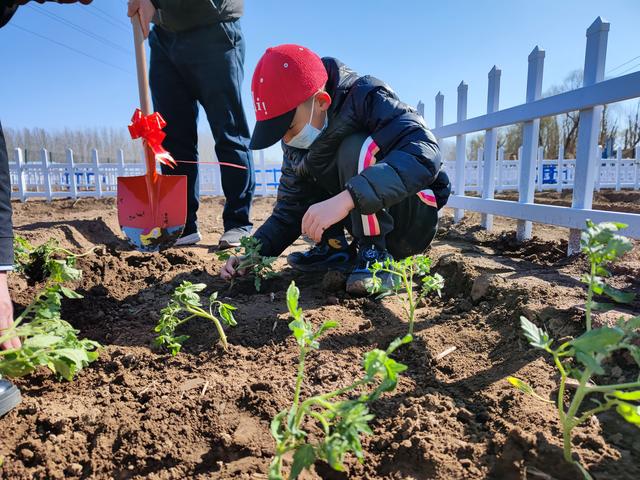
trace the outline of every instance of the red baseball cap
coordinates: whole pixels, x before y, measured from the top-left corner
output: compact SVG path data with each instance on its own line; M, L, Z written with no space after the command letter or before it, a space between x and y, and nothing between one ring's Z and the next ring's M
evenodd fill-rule
M328 79L328 74L319 56L305 47L293 44L285 44L267 49L259 61L255 69L252 80L252 92L254 108L257 122L253 132L249 148L255 150L267 148L282 139L289 128L294 117L297 107L323 88Z

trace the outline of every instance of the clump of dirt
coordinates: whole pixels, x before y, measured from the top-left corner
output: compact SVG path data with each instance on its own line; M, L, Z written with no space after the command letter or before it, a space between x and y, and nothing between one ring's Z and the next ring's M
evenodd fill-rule
M221 265L212 251L220 231L220 199L204 199L199 213L204 234L203 244L152 255L127 250L119 234L114 201L86 199L73 206L70 201L16 203L14 216L19 233L36 243L55 237L67 248L81 251L98 244L106 247L77 261L85 276L76 286L85 298L64 301L63 314L82 334L105 345L99 358L72 383L60 382L44 370L16 382L23 394L23 404L0 420L1 475L9 479L115 478L120 479L265 478L274 447L268 424L275 414L291 404L299 353L287 326L286 289L292 279L301 288L301 306L314 324L337 319L340 325L323 335L319 349L308 356L303 397L343 386L362 376L362 356L373 348L384 348L408 329L400 304L390 297L380 301L352 298L343 291L344 275L302 275L287 269L282 258L275 264L280 276L265 283L261 292L255 292L251 281L230 287L217 276ZM580 477L562 460L561 441L555 409L512 388L505 379L509 374L524 378L544 397L555 398L556 374L547 357L529 347L519 331L519 314L546 327L555 339L580 333L582 316L576 306L585 301L579 277L585 266L580 258L560 259L564 230L537 230L539 238L518 246L505 231L514 225L496 218L497 233L485 234L466 221L441 233L431 249L435 270L446 277L443 297L431 296L417 311L414 341L397 352L396 359L408 366L395 391L373 403L373 434L364 437L365 460L362 464L349 456L346 473L333 472L320 461L305 478L543 478L572 479ZM204 295L217 291L223 300L236 305L237 328L227 328L229 351L221 350L213 326L199 320L186 323L181 331L191 337L175 358L152 347L154 326L173 289L185 280L208 285ZM573 451L596 478L636 479L640 477L640 435L603 416L576 430ZM638 285L632 277L640 266L638 245L623 265L610 268L618 285ZM28 304L36 289L18 275L11 275L11 289L17 312ZM253 215L263 220L272 206L272 199L258 199ZM632 365L617 358L620 378L627 378Z

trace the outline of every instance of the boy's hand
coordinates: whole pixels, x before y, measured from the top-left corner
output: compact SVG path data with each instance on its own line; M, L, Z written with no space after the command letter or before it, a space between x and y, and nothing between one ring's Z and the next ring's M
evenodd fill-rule
M7 272L0 272L0 335L1 337L4 330L12 326L13 322L13 308L8 289L7 278ZM0 348L5 349L20 348L21 344L20 339L16 337L1 345Z
M237 270L238 265L242 261L243 257L231 256L227 261L221 271L220 275L222 279L229 281L233 278L239 276L243 276L247 273L246 269Z
M327 200L315 204L310 207L305 214L302 221L302 233L306 235L317 243L320 242L323 234L326 229L344 219L355 206L353 199L348 191L344 190L343 192Z
M127 15L132 18L137 12L139 15L144 37L147 38L150 30L150 25L156 10L150 0L128 0L128 10Z

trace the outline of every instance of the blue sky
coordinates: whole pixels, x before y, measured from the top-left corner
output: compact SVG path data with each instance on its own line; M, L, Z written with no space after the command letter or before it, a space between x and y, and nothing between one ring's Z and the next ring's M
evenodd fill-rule
M640 45L637 34L640 4L637 0L504 1L348 0L246 0L242 23L247 42L243 95L250 122L254 121L250 101L250 77L259 57L268 46L283 43L302 43L320 54L338 57L362 74L371 74L388 82L405 102L414 105L421 99L425 102L427 122L434 123L434 96L440 90L445 96L445 124L454 121L456 88L462 79L469 83L469 117L484 114L486 107L487 74L495 63L502 69L501 109L524 102L528 54L536 44L546 50L543 90L562 81L569 72L583 67L586 29L599 14L611 24L606 72L640 55ZM138 103L131 35L127 17L125 0L96 0L89 6L32 3L20 9L9 25L0 30L0 119L5 126L54 128L73 127L125 126ZM619 74L630 68L640 71L640 57L611 73ZM70 27L68 21L107 40L106 44ZM76 49L79 53L22 30L18 26ZM90 55L108 64L101 63L82 54Z

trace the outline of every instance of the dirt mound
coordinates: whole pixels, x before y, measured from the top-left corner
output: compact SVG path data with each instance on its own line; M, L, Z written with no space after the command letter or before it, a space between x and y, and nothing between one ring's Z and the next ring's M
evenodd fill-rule
M200 210L203 245L148 255L126 250L118 229L112 200L14 204L18 232L36 242L56 237L64 246L78 250L100 245L95 254L78 260L84 276L77 286L84 299L63 302L63 315L86 335L106 345L99 358L72 383L60 383L44 371L18 381L25 401L14 411L0 420L0 455L6 457L0 472L7 479L113 478L117 479L264 478L275 446L268 430L271 417L291 404L298 352L287 326L285 289L293 278L301 289L301 305L314 325L333 318L341 325L325 334L319 349L308 356L304 397L346 385L361 376L361 355L404 334L407 326L401 308L392 297L379 301L351 298L341 289L345 276L299 275L288 269L282 257L276 264L281 276L266 283L258 295L248 281L230 289L217 275L221 264L211 250L219 233L220 199L205 199ZM496 219L497 233L487 233L473 227L471 219L454 226L446 221L431 251L435 269L446 277L444 297L429 297L418 310L414 342L398 351L396 358L409 366L396 391L374 403L373 435L364 437L365 461L347 460L348 473L336 473L319 463L307 478L501 478L580 478L564 461L555 409L513 389L504 379L509 375L524 377L545 397L554 397L557 378L547 358L527 346L517 326L521 314L544 326L557 338L579 333L584 290L578 279L584 265L582 258L564 259L563 230L535 232L540 237L519 245L505 229L513 224ZM154 325L172 290L184 280L206 283L205 295L215 291L237 307L238 327L228 329L229 352L221 350L213 327L201 321L189 321L181 330L191 337L176 358L152 348ZM616 418L601 417L575 431L575 452L596 478L636 479L640 477L640 435L619 425ZM623 263L611 269L620 287L638 286L640 248L636 248ZM18 310L27 304L36 290L15 274L10 280ZM254 216L265 219L272 200L259 199ZM620 376L626 378L625 362L620 360Z

